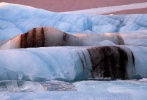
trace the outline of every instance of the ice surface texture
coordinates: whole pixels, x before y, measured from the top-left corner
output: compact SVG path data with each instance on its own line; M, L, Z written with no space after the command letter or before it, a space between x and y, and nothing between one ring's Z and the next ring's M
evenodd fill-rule
M0 49L5 49L24 48L35 48L40 47L59 46L106 46L123 45L130 45L143 46L147 46L147 31L138 32L138 31L127 33L112 33L94 34L73 34L75 35L68 34L57 29L50 27L36 27L38 28L34 28L23 34L18 35L13 38L12 38L9 40L0 41Z
M134 81L85 81L80 80L94 79L92 80L113 79L132 79L147 78L147 40L147 14L125 15L115 15L111 16L101 15L72 14L57 13L31 7L14 4L0 3L0 40L5 40L0 42L0 49L5 49L0 51L0 91L1 89L0 98L3 99L52 99L62 100L69 99L76 100L102 99L100 100L113 99L122 100L126 99L141 100L146 100L147 96L147 89L146 80L144 79L140 82ZM66 83L51 81L52 80L57 80L74 82L66 84ZM48 46L75 46L73 47L46 47ZM56 90L72 90L67 92L56 92ZM29 48L31 47L43 47L41 48ZM99 33L94 35L89 33ZM84 46L94 46L92 47L82 47ZM15 49L17 48L24 48L22 49ZM53 92L46 92L50 90ZM113 34L112 32L118 32ZM75 82L76 81L81 81L81 82ZM60 30L53 29L55 28ZM12 50L5 50L10 49ZM20 93L13 93L18 92Z
M141 78L147 78L147 74L146 69L147 71L146 63L147 63L142 60L147 60L147 47L139 46L102 46L100 47L50 47L38 48L20 49L4 50L0 50L0 80L17 80L38 81L55 80L70 81L74 81L87 79L92 78L97 79L101 78L122 79L127 79L136 78L137 75Z
M21 81L17 80L19 81L13 80L3 80L5 81L0 81L0 92L5 92L3 91L8 92L26 92L41 91L45 91L45 90L42 85L36 82L26 81Z
M38 9L26 6L18 5L16 4L0 3L0 40L3 40L11 38L19 34L25 33L26 32L31 29L35 27L44 26L51 26L61 30L62 31L70 33L80 32L93 33L116 32L127 32L139 30L146 30L147 26L147 16L146 14L126 15L116 15L112 16L96 15L73 14L68 14L58 13L47 11L42 9Z
M108 81L110 82L104 81L80 81L82 82L77 82L73 83L75 86L77 90L78 91L58 91L40 92L31 92L25 93L21 92L17 93L9 92L11 93L6 92L2 92L1 91L0 96L2 100L14 100L18 99L25 100L39 99L60 100L81 100L118 100L146 100L147 96L147 84L145 81L144 83L135 81Z
M87 79L88 78L90 73L87 71L90 71L90 59L88 54L86 50L83 51L82 47L79 51L78 48L72 49L74 48L57 48L53 47L51 48L42 48L34 49L12 50L8 50L0 51L2 55L0 56L2 57L4 57L0 59L1 66L1 70L2 70L0 75L1 79L0 80L24 80L39 81L55 79L58 80L62 80L71 81L76 80ZM7 56L8 54L9 56L9 57Z
M41 47L58 46L94 46L111 45L124 45L124 40L120 34L109 34L111 33L105 34L101 34L89 35L83 34L83 36L71 35L54 28L48 27L36 27L38 28L34 28L23 34L22 34L10 39L10 40L1 41L0 43L1 43L0 49L24 48Z

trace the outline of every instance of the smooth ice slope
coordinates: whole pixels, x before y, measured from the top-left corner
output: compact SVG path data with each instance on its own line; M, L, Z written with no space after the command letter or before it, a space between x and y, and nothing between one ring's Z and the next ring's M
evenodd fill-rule
M31 7L14 4L2 3L0 3L0 40L3 40L11 38L19 34L25 33L26 32L31 29L35 27L42 26L51 26L59 29L66 32L71 33L79 32L94 33L114 32L126 32L142 30L146 30L147 28L147 16L146 14L126 15L116 15L112 16L96 15L73 14L56 13L40 9L38 9Z

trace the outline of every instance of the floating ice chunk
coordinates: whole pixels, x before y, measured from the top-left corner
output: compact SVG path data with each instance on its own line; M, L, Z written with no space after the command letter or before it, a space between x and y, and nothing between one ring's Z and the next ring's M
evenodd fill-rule
M138 80L141 82L147 82L147 78L143 78L143 79Z
M48 91L76 91L76 90L75 86L71 83L62 81L52 80L51 81L41 82L41 85Z
M0 81L0 92L32 92L41 91L45 91L44 87L39 83L35 82L27 81L22 81L10 80L6 80L4 81Z

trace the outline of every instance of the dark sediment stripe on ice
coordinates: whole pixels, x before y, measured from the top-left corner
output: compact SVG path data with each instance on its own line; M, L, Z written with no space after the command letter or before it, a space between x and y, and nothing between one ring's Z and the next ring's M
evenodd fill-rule
M63 41L66 42L67 41L69 37L67 33L64 32L63 35Z
M20 48L37 47L43 47L44 45L45 38L44 33L44 32L43 28L33 28L33 29L26 33L21 35L21 39Z
M67 45L69 37L69 34L68 34L64 32L63 33L63 38L62 36L63 39L61 45L62 46L63 46Z
M130 49L131 52L132 60L134 67L135 65L135 58L133 53Z
M103 78L110 77L112 79L126 79L127 77L126 65L128 61L128 57L126 51L120 48L121 47L111 46L105 46L101 47L97 47L89 48L88 51L90 55L92 64L92 74L93 78Z
M28 33L23 33L25 34L21 34L21 39L20 48L27 48L27 37Z
M36 36L36 28L34 28L28 32L27 39L27 47L34 47L35 40Z
M36 39L35 37L36 41L36 42L35 46L38 47L44 47L45 42L45 38L43 26L37 34L36 35Z
M117 43L120 45L124 45L124 43L125 45L124 40L120 34L118 34L117 37L119 42Z

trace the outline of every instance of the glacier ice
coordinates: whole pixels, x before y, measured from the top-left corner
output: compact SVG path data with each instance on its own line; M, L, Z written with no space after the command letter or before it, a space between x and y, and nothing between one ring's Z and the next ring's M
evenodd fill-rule
M147 69L146 65L147 55L147 14L118 15L94 15L82 14L68 13L70 14L53 12L22 5L5 3L0 3L0 50L0 98L3 99L13 100L20 99L44 99L63 100L67 99L72 100L80 100L82 99L87 100L92 99L96 100L99 99L104 100L109 99L126 100L146 100L147 96L147 85L146 81L147 75ZM37 31L35 32L29 32L34 28L41 29L41 27L48 27L52 29L52 31L46 30L45 37ZM138 81L134 80L116 80L114 79L139 79L144 78ZM65 46L63 47L45 47L47 46ZM40 48L27 48L29 47L42 47ZM10 48L12 50L5 50ZM116 81L109 81L112 79ZM41 44L45 41L45 44ZM53 29L55 28L60 30Z
M3 40L11 38L19 34L25 33L26 32L31 29L36 27L40 27L49 26L54 27L61 30L62 31L72 34L77 32L80 33L86 32L91 33L95 33L114 32L126 32L142 30L146 30L147 24L147 15L145 14L124 15L116 15L112 16L100 15L95 15L77 14L73 14L57 13L31 7L14 4L4 3L0 3L0 19L1 23L0 28L0 40ZM13 32L11 31L12 29L13 27Z
M72 35L73 34L68 34L57 29L50 27L36 27L38 28L34 28L23 34L22 34L10 39L11 40L6 40L0 41L0 49L5 49L24 48L42 47L57 46L105 46L124 45L130 45L143 46L147 46L147 36L146 31L138 32L123 33L112 33L94 34L81 34L77 33Z
M0 58L1 68L2 69L6 69L0 72L2 75L6 75L5 77L3 76L2 77L3 80L11 79L11 76L12 76L16 76L12 79L29 80L35 81L33 80L37 78L35 77L44 78L48 80L54 79L70 81L82 79L87 79L89 76L88 72L90 68L90 60L88 56L89 56L86 50L82 49L82 47L79 51L78 48L67 48L58 47L54 47L50 48L44 48L32 49L8 50L0 51L1 53L1 57L3 57L4 58ZM24 78L21 76L24 76L28 78ZM9 56L9 57L7 56L8 54ZM9 74L11 75L10 77Z
M147 56L144 55L147 54L147 48L143 46L125 46L121 45L123 46L111 46L89 47L53 47L35 48L23 49L1 50L0 53L0 67L2 71L0 72L1 78L0 80L28 80L32 81L39 80L37 81L48 80L53 80L51 79L69 81L81 80L90 78L94 78L109 77L113 79L119 79L136 78L136 75L138 75L142 78L147 78L147 74L146 72L147 68L145 67L146 63L141 59L142 57L145 61L147 58Z
M4 40L0 42L1 46L0 49L24 48L39 47L57 46L93 46L116 45L123 45L124 43L124 41L120 34L109 34L111 33L103 34L97 34L89 35L83 34L83 36L79 36L78 34L72 35L66 33L61 31L54 28L48 27L36 27L38 28L34 28L23 34L22 34L10 39L11 40Z

